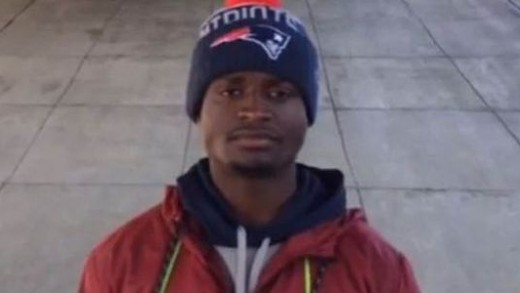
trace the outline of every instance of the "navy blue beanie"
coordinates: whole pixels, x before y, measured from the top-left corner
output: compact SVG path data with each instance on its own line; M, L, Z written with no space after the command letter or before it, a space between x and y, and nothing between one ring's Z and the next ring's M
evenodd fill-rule
M274 75L281 79L292 83L301 91L303 98L309 125L313 125L317 113L319 89L319 65L317 51L309 38L302 22L296 17L286 10L253 1L246 1L246 4L223 8L213 13L202 25L200 29L200 38L193 52L188 84L186 109L189 116L194 122L198 120L206 91L212 81L222 76L236 72L245 71L256 71Z

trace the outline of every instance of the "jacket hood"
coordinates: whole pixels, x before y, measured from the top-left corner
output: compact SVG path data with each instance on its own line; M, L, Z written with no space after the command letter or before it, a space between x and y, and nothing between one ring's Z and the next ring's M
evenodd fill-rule
M346 195L343 175L341 171L333 169L321 169L297 163L297 189L284 205L279 215L270 224L260 227L252 227L238 221L232 209L213 182L209 170L209 159L202 159L177 179L182 205L186 212L196 220L203 227L211 245L237 247L236 231L242 225L247 231L247 245L251 247L259 247L265 238L270 238L272 244L280 243L297 234L344 215L346 207Z

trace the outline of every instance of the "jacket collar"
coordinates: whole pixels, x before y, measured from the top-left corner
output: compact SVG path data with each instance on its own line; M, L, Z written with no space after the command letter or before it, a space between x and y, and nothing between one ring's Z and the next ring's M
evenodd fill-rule
M184 174L177 179L179 194L183 209L203 227L208 241L213 245L232 247L237 247L236 236L238 227L243 226L247 229L247 246L252 247L259 247L264 238L270 238L272 243L282 243L293 236L340 217L344 212L346 204L345 190L343 186L343 175L340 171L331 169L320 169L296 163L298 188L284 204L279 214L267 225L260 227L250 226L241 222L236 216L231 206L214 183L211 177L209 165L209 160L205 158L196 163Z
M344 215L335 219L293 236L283 244L273 258L273 262L269 263L259 281L259 285L264 284L279 273L288 264L295 260L307 257L322 259L335 259L336 257L338 243L350 225L346 224L355 217L359 220L364 220L364 217L359 210L354 210L350 214L345 211ZM207 266L211 270L215 271L214 267L216 259L211 246L203 244L205 243L202 227L187 215L183 210L178 188L170 185L166 187L166 197L162 206L162 215L171 228L173 235L180 235L184 226L190 232L183 235L183 243L188 251L194 255L201 263Z

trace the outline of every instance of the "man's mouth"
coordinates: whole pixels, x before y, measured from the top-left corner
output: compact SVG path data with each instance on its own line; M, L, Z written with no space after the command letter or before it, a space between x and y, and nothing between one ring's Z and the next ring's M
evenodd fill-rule
M275 143L279 142L278 137L272 133L268 131L260 130L242 130L234 133L230 136L230 140L238 145L242 148L252 150L260 150L272 147Z

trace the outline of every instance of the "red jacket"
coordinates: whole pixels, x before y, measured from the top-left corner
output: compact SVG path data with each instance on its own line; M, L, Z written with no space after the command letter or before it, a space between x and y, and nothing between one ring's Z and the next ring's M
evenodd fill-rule
M179 292L188 293L233 292L232 284L222 261L214 249L204 241L200 226L183 213L177 193L177 188L169 185L164 202L134 219L119 229L93 250L86 263L80 286L79 293L105 293L112 292L134 293L153 292L156 286L164 265L169 243L178 232L179 223L183 223L182 249L176 263L168 292ZM354 209L347 211L343 217L292 237L284 243L264 268L259 280L256 293L275 293L304 292L303 259L308 258L312 260L331 259L324 273L319 292L332 293L420 293L419 289L410 266L405 257L384 240L378 233L369 226L362 211ZM313 266L313 274L316 274L316 266Z

